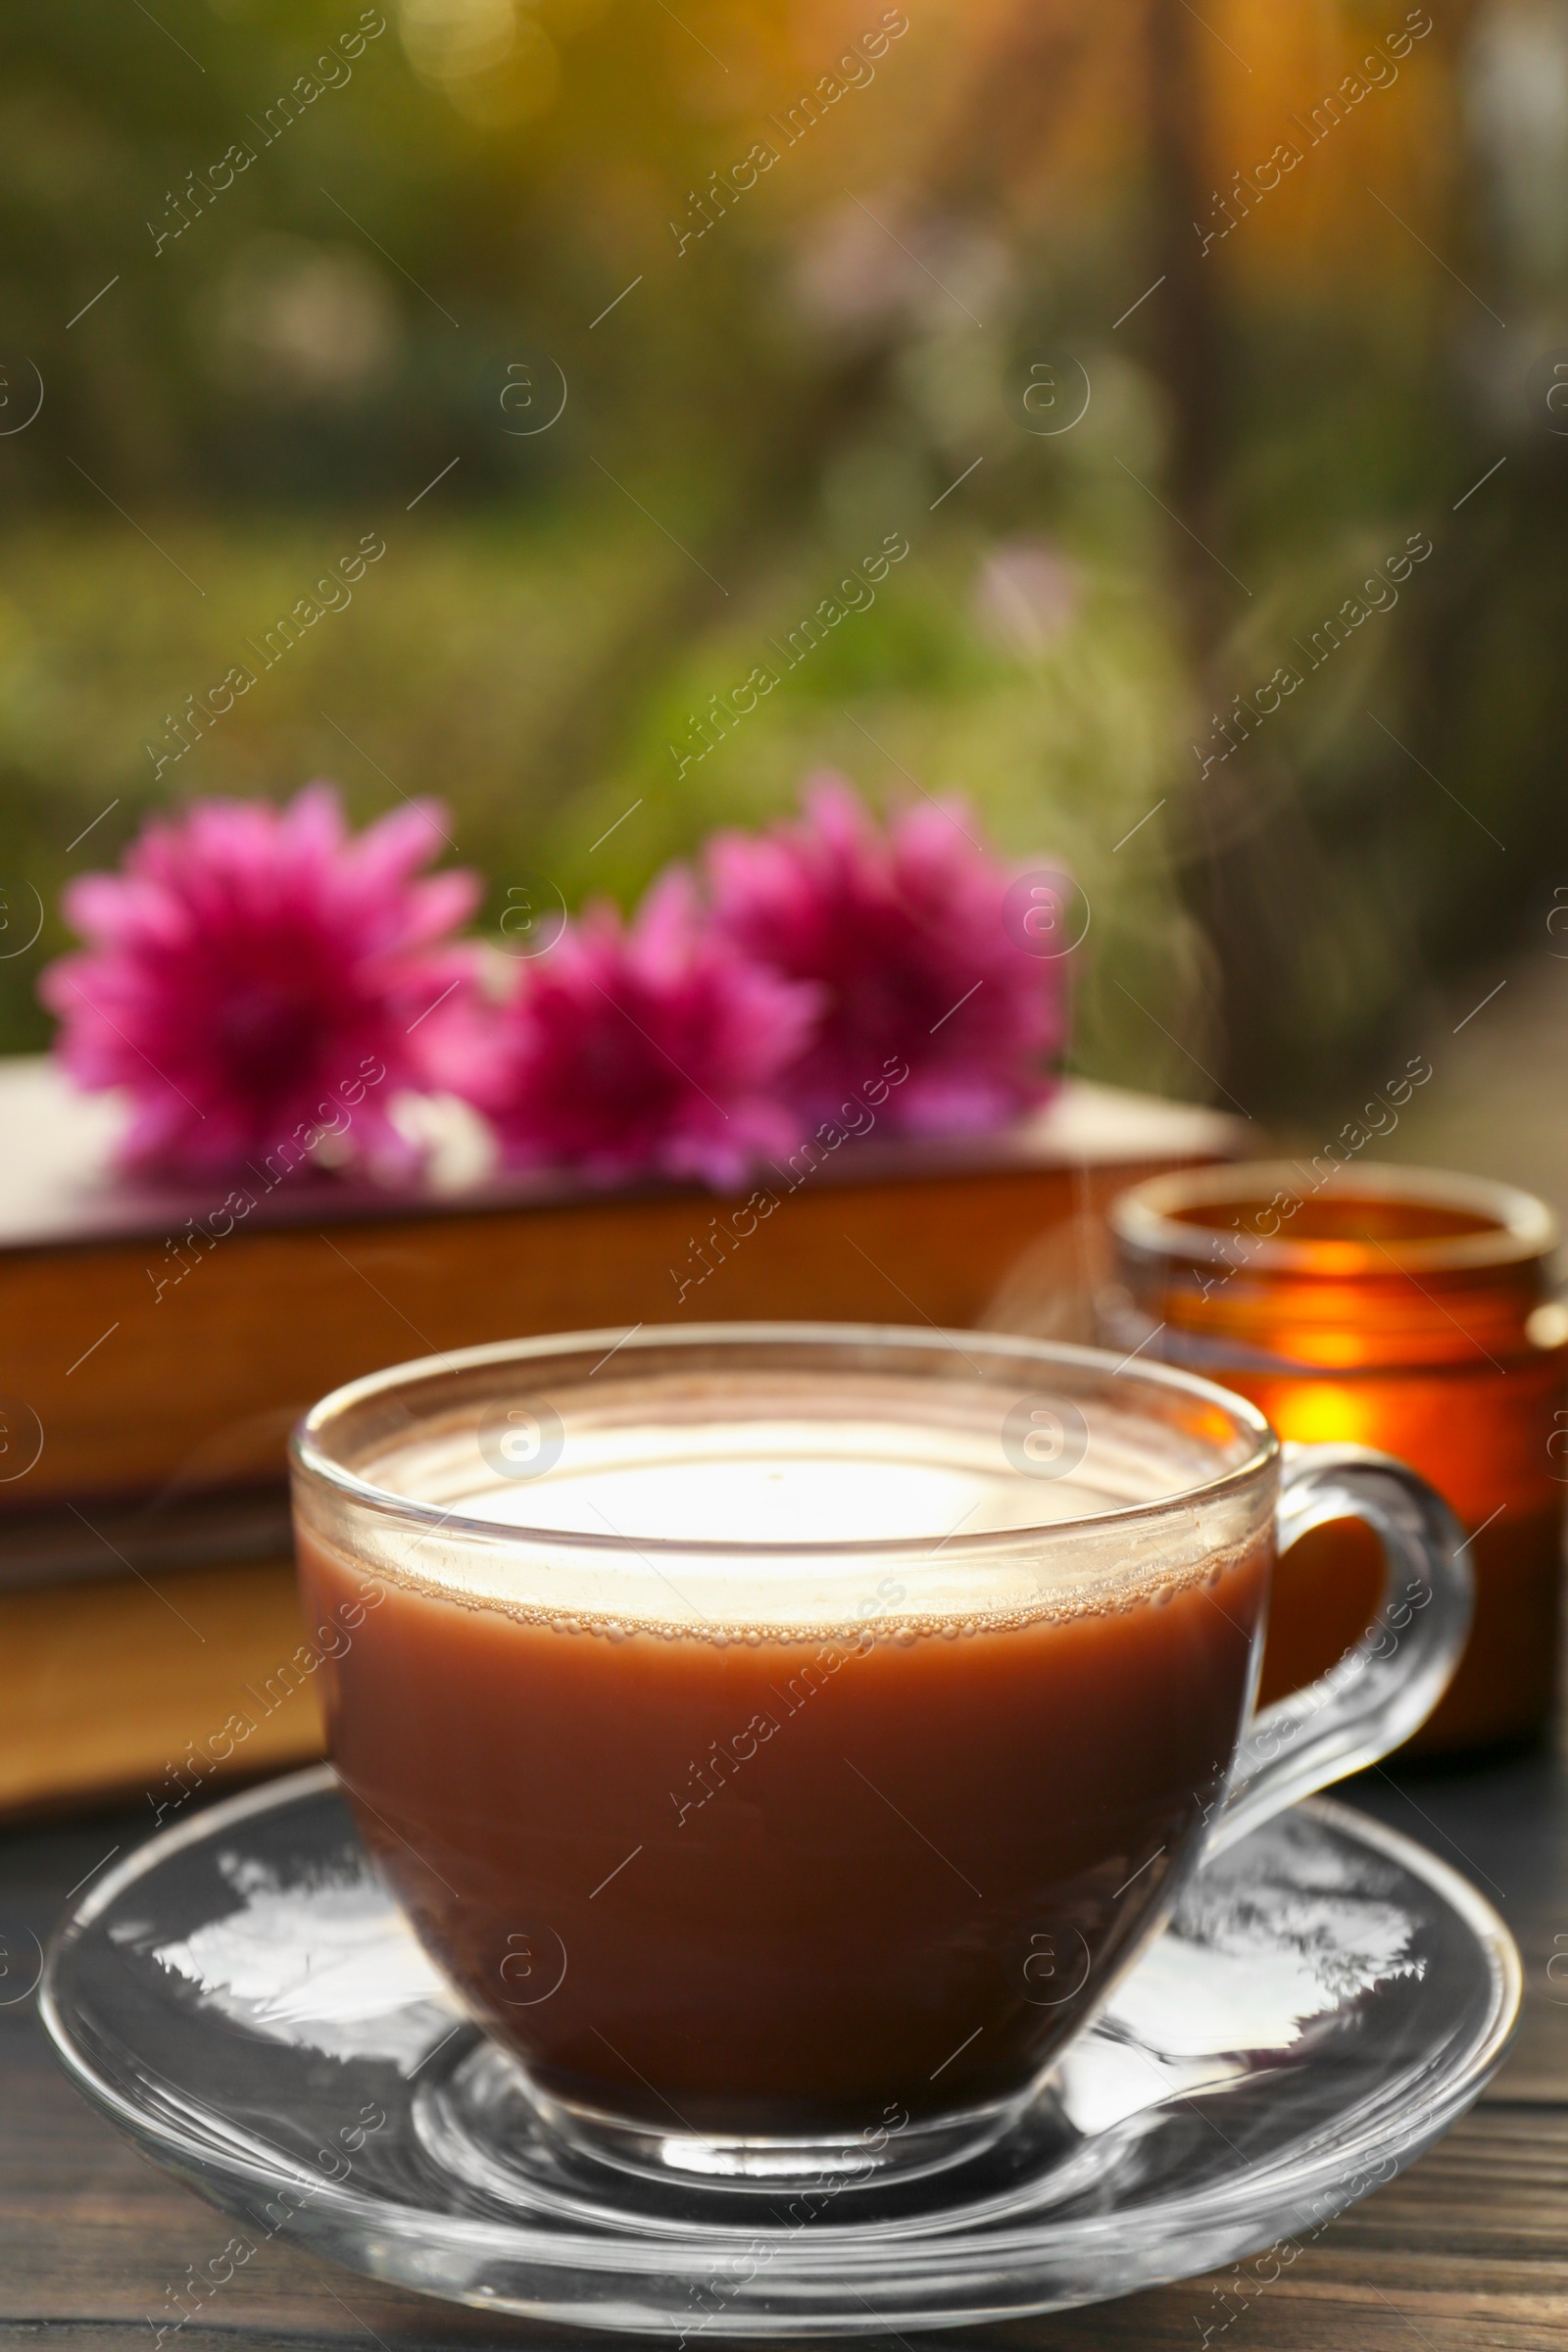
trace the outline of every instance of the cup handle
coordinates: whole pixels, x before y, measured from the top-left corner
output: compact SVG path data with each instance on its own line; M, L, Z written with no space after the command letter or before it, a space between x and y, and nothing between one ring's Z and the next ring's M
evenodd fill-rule
M1385 1581L1377 1617L1362 1640L1320 1679L1252 1715L1242 1735L1224 1798L1210 1828L1204 1852L1219 1851L1300 1798L1379 1760L1410 1736L1432 1712L1457 1666L1470 1627L1474 1594L1466 1538L1450 1507L1407 1466L1389 1455L1352 1445L1285 1445L1282 1448L1282 1481L1277 1512L1278 1546L1282 1558L1305 1533L1329 1521L1358 1518L1377 1534L1384 1551Z

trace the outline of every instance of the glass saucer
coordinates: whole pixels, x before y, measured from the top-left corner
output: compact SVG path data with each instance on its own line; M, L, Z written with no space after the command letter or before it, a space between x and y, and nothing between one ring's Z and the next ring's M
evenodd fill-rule
M1173 1918L1010 2133L965 2169L897 2191L831 2179L808 2190L650 2182L544 2130L522 2075L460 2012L416 1944L361 1844L328 1767L251 1790L155 1838L82 1897L57 1933L39 1998L57 2049L77 2086L151 2154L247 2225L253 2241L286 2228L316 2250L379 2278L484 2308L619 2329L756 2335L904 2329L1042 2312L1109 2297L1234 2261L1321 2223L1420 2153L1474 2100L1504 2053L1521 1998L1519 1954L1495 1913L1454 1873L1401 1837L1344 1806L1316 1798L1274 1820L1205 1867L1189 1886Z

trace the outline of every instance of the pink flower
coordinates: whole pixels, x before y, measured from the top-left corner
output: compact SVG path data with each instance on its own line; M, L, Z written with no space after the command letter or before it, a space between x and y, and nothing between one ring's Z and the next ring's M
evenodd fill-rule
M467 1090L491 1119L513 1164L572 1164L600 1181L646 1173L703 1180L716 1187L738 1186L760 1156L794 1148L800 1124L776 1098L776 1080L798 1054L812 1020L816 993L759 968L701 922L690 875L676 867L654 884L629 927L608 904L593 904L524 974L518 993L500 1014L482 1077Z
M413 880L441 841L434 805L416 803L350 837L333 787L314 783L286 807L213 800L147 826L116 875L84 875L65 892L64 910L89 946L55 962L42 976L39 995L64 1023L57 1051L79 1086L128 1090L134 1116L121 1155L128 1163L220 1172L291 1146L311 1151L321 1127L346 1133L354 1150L407 1161L409 1150L387 1117L394 1091L440 1083L443 1049L471 993L472 953L448 938L478 901L478 880L460 870Z
M915 807L879 831L846 779L821 773L806 786L806 818L758 838L720 834L707 853L716 926L736 948L793 980L814 982L826 995L819 1025L785 1085L790 1099L809 1123L833 1117L847 1098L901 1061L909 1073L888 1096L883 1116L892 1125L923 1133L982 1131L1004 1124L1053 1091L1044 1060L1063 1044L1066 1027L1064 960L1043 953L1041 913L1030 893L1058 891L1060 877L1011 873L974 840L974 819L960 801Z

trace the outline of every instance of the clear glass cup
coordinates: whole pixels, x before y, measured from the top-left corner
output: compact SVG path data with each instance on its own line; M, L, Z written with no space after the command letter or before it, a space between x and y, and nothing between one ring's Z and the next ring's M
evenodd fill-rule
M994 2148L1151 1937L1197 1862L1299 1796L1389 1752L1431 1711L1463 1645L1471 1598L1456 1522L1402 1464L1348 1446L1281 1451L1256 1408L1199 1378L1092 1351L979 1334L804 1325L729 1325L535 1339L400 1367L336 1391L295 1433L294 1491L302 1578L322 1668L331 1753L361 1831L430 1957L522 2072L543 2132L622 2173L732 2185L914 2178ZM1253 1701L1273 1559L1313 1526L1360 1517L1385 1546L1386 1601L1370 1634L1329 1676L1257 1715Z

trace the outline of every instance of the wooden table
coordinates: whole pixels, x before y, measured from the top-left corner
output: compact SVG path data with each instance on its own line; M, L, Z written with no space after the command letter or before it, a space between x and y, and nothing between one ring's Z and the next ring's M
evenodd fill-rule
M1011 2344L1060 2352L1116 2347L1321 2352L1472 2352L1568 2346L1568 1765L1546 1754L1461 1771L1368 1775L1351 1795L1465 1871L1505 1914L1525 1953L1525 2022L1509 2062L1481 2105L1413 2169L1329 2227L1270 2284L1248 2264L1233 2278L1202 2278L1061 2317L924 2335L913 2346ZM0 2345L72 2352L152 2351L151 2312L167 2313L166 2290L206 2258L224 2226L214 2210L158 2171L86 2108L54 2066L30 1999L0 2008ZM211 2313L181 2331L187 2351L285 2352L317 2347L489 2345L608 2347L617 2340L552 2326L511 2323L384 2288L290 2246L281 2234L236 2275ZM18 1930L46 1934L69 1890L118 1846L126 1851L148 1829L146 1813L107 1816L0 1839L0 1919L11 1954L31 1949Z

